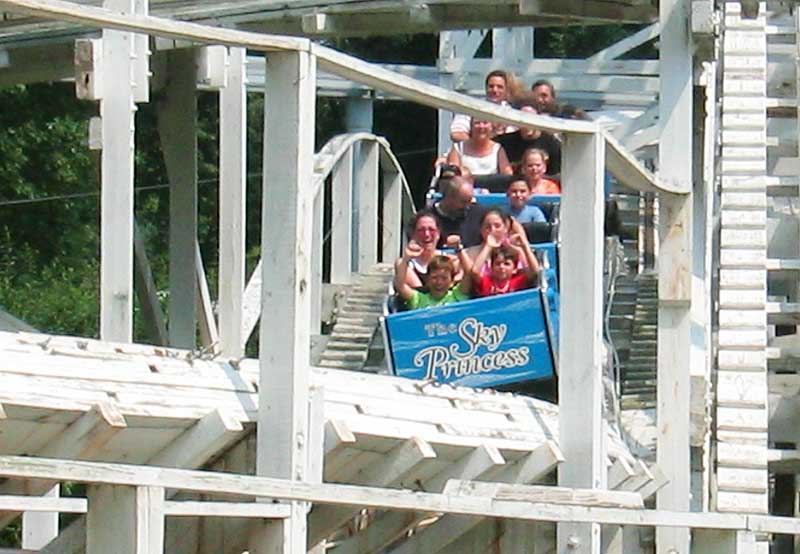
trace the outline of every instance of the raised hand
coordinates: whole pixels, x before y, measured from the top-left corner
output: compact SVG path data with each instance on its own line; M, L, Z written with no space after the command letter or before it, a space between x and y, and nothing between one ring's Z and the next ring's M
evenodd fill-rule
M457 250L461 244L461 239L460 235L454 234L446 236L445 243L446 247L451 248Z
M415 240L410 240L405 249L404 255L407 259L411 259L419 256L423 253L423 249Z
M502 243L500 239L491 234L489 234L486 238L484 244L490 248L494 248L499 247Z

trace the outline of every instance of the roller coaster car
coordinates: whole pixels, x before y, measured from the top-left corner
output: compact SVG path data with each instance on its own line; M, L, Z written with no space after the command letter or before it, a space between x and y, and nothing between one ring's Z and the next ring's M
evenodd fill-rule
M465 301L440 307L385 314L381 321L389 369L397 376L475 387L508 388L507 386L554 378L557 370L558 290L558 271L557 244L551 240L557 233L558 197L536 197L531 202L543 208L548 218L548 223L529 224L526 229L543 269L540 275L540 287L513 293ZM505 205L505 195L490 194L477 197L480 203Z

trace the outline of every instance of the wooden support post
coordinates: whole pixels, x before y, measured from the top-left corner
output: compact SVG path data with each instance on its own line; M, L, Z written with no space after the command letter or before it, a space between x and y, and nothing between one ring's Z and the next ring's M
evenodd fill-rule
M401 250L403 220L402 222L403 186L403 180L399 172L394 169L383 171L383 214L381 228L382 251L380 261L390 263L400 256Z
M358 247L357 270L361 272L367 271L378 259L378 203L379 199L378 182L378 144L374 142L362 142L359 149L359 154L355 162L355 187L357 194L358 233L357 238Z
M220 349L223 356L242 357L243 351L241 332L242 306L245 278L246 187L246 140L247 118L245 79L246 50L242 48L230 48L227 85L220 91L220 185L219 203L220 219L219 258L219 281L218 294Z
M564 143L563 179L566 192L562 197L561 213L562 229L561 264L572 269L561 276L562 291L570 291L561 298L559 360L559 427L560 443L565 459L558 472L559 485L570 487L605 488L607 475L602 412L602 274L604 201L603 196L605 145L601 135L568 135ZM595 554L600 553L600 526L596 524L560 524L558 528L558 553Z
M170 229L169 233L170 265L169 339L170 345L190 349L195 347L196 322L195 311L197 289L195 285L197 210L197 152L196 65L195 54L192 49L176 49L167 52L168 60L167 69L169 73L164 98L159 102L158 124L161 143L170 184Z
M312 231L311 272L310 289L311 293L310 308L310 331L312 335L319 335L322 331L321 327L322 319L323 279L324 224L325 186L319 188L312 202Z
M164 554L164 489L159 487L98 485L90 485L87 489L89 507L87 516L86 537L86 554Z
M310 298L312 222L312 183L316 81L316 59L305 51L271 52L267 57L267 72L269 76L266 87L262 244L263 272L262 276L260 342L260 383L256 475L301 481L306 479L309 434L308 417L310 335ZM251 553L268 552L269 541L257 541L260 530L273 535L278 547L275 552L306 553L306 505L293 502L291 517L281 523L259 526L251 546Z
M332 200L331 235L331 271L330 280L331 284L350 284L353 267L353 225L354 221L353 206L353 190L354 149L350 148L339 160L334 167L332 177Z
M101 158L101 254L100 337L104 340L124 342L132 342L133 262L133 197L134 175L134 124L133 71L132 58L134 46L134 34L126 32L103 30L103 55L102 98L100 106L103 142ZM114 11L129 14L134 12L133 0L105 0L103 6Z
M24 512L22 516L22 549L37 551L45 546L58 536L59 532L59 528L58 524L59 516L58 512ZM58 498L60 494L60 485L56 485L42 496L49 497Z
M658 509L688 511L690 506L690 387L691 319L690 315L691 285L692 195L676 197L662 194L659 199L659 292L657 378L657 408L658 428L657 463L667 475L668 484L657 493ZM688 0L666 0L660 3L661 38L660 55L661 89L659 122L663 139L659 143L659 174L662 181L691 190L692 181L693 105L692 38L688 31L692 3ZM659 527L656 531L656 553L661 554L689 554L689 529Z
M346 103L345 124L347 131L351 133L360 132L366 132L371 133L373 130L374 109L373 111L373 99L368 97L348 97Z

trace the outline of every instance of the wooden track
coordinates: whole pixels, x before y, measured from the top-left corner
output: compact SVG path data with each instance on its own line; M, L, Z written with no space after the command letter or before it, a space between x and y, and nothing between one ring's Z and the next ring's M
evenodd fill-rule
M199 360L186 351L35 334L0 333L0 454L23 454L82 460L111 461L185 468L214 467L251 471L253 467L230 465L227 453L252 447L257 410L257 360ZM475 478L488 471L502 482L536 482L543 478L540 463L536 474L525 474L526 460L550 459L550 469L559 463L557 407L544 401L503 393L437 385L366 373L314 367L311 387L324 397L324 481L431 490L441 489L448 478ZM651 490L657 482L651 470L634 457L616 433L607 432L611 484L620 490ZM309 524L317 540L335 535L357 514L321 511L311 515ZM25 492L42 494L51 485L34 481ZM0 495L18 492L7 483L0 485ZM391 514L384 514L386 527L399 526ZM0 525L10 522L15 514L3 514Z

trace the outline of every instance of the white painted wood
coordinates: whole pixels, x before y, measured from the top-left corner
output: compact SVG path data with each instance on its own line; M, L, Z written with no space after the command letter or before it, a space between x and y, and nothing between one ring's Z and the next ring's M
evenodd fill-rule
M48 512L39 512L25 511L22 516L22 549L39 550L50 542L58 535L59 527L58 523L59 517L58 511ZM42 499L51 499L60 500L60 486L56 485L43 495Z
M80 498L64 498L51 494L47 494L41 497L24 495L0 495L0 510L17 512L26 510L26 514L45 516L49 516L50 512L73 513L85 513L87 508L87 500ZM35 528L27 532L23 528L23 542L28 541L28 544L38 538ZM30 549L36 548L37 550L42 547L24 546L22 547ZM51 539L59 533L56 525L56 533ZM44 530L49 530L49 520L47 526ZM35 523L35 519L30 521Z
M220 229L218 307L219 319L220 351L224 356L239 357L243 356L242 319L242 307L245 277L246 185L246 139L247 117L246 76L246 51L242 48L230 48L227 85L219 92L220 128L220 184L219 205Z
M161 451L147 462L153 465L167 467L198 467L243 435L243 425L235 418L221 410L217 409L210 412L193 426L185 431L166 448Z
M260 383L269 385L260 387L257 459L256 474L297 481L306 480L307 461L310 334L310 299L312 223L309 219L313 201L311 188L313 164L316 60L306 52L271 53L267 59L267 70L270 76L266 86L264 171L262 221L262 268L261 314L270 314L270 319L262 318L260 329ZM294 503L291 516L282 527L282 552L306 552L306 521L304 509Z
M573 292L561 298L559 357L559 413L560 445L566 459L559 469L558 485L569 487L606 488L606 455L602 429L602 273L603 177L604 145L600 138L573 135L564 138L562 180L565 192L562 196L561 214L562 224L561 263L576 270L562 274L561 290ZM569 525L558 526L558 552L565 552L572 542L579 542L574 554L595 554L600 550L600 527L596 525Z
M330 280L332 284L346 284L350 282L350 278L353 267L353 178L354 164L353 148L348 148L334 167L332 178L332 193L331 244L331 276Z
M150 101L150 85L149 80L150 74L149 56L150 58L149 41L149 36L141 33L133 34L132 69L132 76L134 101L138 103L145 103ZM149 12L149 0L134 0L133 9L133 13L140 15L147 16Z
M356 201L358 215L357 224L357 268L358 272L365 272L378 261L378 203L379 199L378 180L378 147L377 143L361 142L358 150L358 154L354 161L354 186L357 192Z
M690 419L690 383L689 372L691 356L691 282L692 198L669 198L662 194L659 199L659 227L660 251L658 257L659 287L657 378L657 463L667 475L669 483L658 491L656 504L659 509L688 510L690 503L690 462L689 441ZM660 116L661 136L670 138L659 142L659 174L661 179L678 187L692 188L693 145L692 112L693 97L692 38L689 32L690 1L682 0L660 2L659 11L661 24L660 47ZM689 531L684 528L668 529L656 528L656 553L689 552Z
M100 336L105 340L132 342L133 262L133 197L134 175L134 105L132 81L133 34L105 29L102 41L104 68L100 109L102 124L103 147L101 157L101 204ZM107 9L126 14L134 13L133 0L106 0L103 5Z
M111 552L119 554L162 554L164 550L164 489L157 486L138 487L105 485L90 485L87 489L88 503L86 549L86 554L107 554Z
M268 497L293 501L329 504L343 504L468 515L517 518L525 520L595 522L605 524L631 524L646 526L705 528L800 534L800 522L794 518L766 516L757 519L739 514L673 512L660 510L624 510L612 508L592 508L530 503L522 501L497 502L487 498L459 498L438 494L345 485L300 483L293 481L233 474L90 462L83 462L12 456L0 456L0 475L19 478L50 478L58 480L70 480L98 485L157 488L174 488L199 492L236 494L252 497Z
M324 207L327 200L325 191L325 187L320 187L313 197L311 211L311 221L312 227L311 236L312 240L311 247L311 276L309 284L310 288L310 316L309 320L310 332L313 336L322 333L323 275L323 251L325 236L323 225L324 221Z
M169 324L169 339L172 346L192 349L195 345L196 323L195 311L197 290L195 283L197 226L197 157L196 66L194 50L188 49L177 49L167 52L169 76L162 99L158 104L158 125L161 144L170 185L169 271L170 279Z
M556 486L512 484L472 481L453 479L448 482L443 492L450 495L488 497L498 500L511 500L573 505L633 508L643 508L644 504L641 495L631 492L573 488Z
M381 463L373 464L358 474L353 480L354 484L362 484L380 487L393 487L402 486L405 479L410 478L408 484L413 483L413 472L427 461L435 459L436 455L432 447L425 441L411 439L404 442L392 449ZM308 538L310 545L316 545L359 512L350 507L322 506L316 508L309 521Z
M343 540L338 544L337 549L341 549L341 554L350 554L375 551L383 548L390 543L406 529L412 526L425 517L425 513L414 519L409 518L408 514L397 512L389 512L384 514L365 529L360 531L353 536ZM505 461L497 450L485 447L479 447L444 469L430 479L422 483L422 490L441 492L449 479L454 477L473 478L480 476L489 471L505 464Z
M391 262L399 257L401 253L403 223L402 219L403 209L403 191L404 179L402 174L392 169L383 169L383 206L382 219L380 228L382 244L381 253L381 261L386 263Z
M248 503L199 501L166 501L164 508L165 515L175 517L191 517L195 516L208 517L225 517L271 519L279 519L289 517L290 513L289 505L283 504Z

